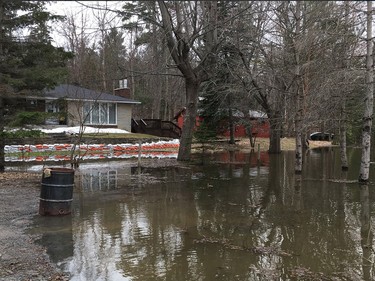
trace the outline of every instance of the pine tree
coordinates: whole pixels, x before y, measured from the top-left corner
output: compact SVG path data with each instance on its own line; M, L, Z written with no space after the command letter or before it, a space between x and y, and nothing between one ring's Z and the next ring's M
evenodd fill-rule
M48 23L63 19L62 17L53 15L45 11L45 1L7 1L1 0L0 3L0 172L4 171L5 164L4 153L4 101L5 97L13 97L21 93L27 93L41 90L47 87L52 87L62 80L66 72L65 63L67 59L71 57L70 53L66 52L61 48L57 48L52 45Z

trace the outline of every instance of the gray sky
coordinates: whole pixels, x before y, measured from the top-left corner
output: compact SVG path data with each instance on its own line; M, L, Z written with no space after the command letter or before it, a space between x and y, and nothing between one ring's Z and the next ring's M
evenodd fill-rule
M123 1L54 1L47 5L48 10L54 14L72 16L76 22L75 22L80 29L82 26L82 22L85 22L85 32L89 32L91 40L95 41L98 37L99 30L98 19L103 18L105 13L104 11L88 8L98 6L103 7L107 6L114 9L115 8L119 9L123 3ZM61 34L64 24L62 23L58 23L53 26L52 36L56 46L65 47L65 39ZM115 17L113 13L107 12L105 16L106 22L106 27L114 26L118 26L122 21L117 17Z

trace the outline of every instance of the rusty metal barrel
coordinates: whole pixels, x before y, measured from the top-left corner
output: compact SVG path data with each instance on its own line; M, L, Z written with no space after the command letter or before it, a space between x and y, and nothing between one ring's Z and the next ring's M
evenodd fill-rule
M39 215L52 216L66 215L71 213L71 207L73 199L74 175L74 170L67 168L47 168L43 170L40 196Z

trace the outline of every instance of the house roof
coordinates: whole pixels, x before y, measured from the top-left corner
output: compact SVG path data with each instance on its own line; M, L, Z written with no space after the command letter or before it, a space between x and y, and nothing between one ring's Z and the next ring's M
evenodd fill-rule
M73 85L67 84L61 84L52 89L44 90L42 96L44 99L48 99L53 100L62 98L68 100L82 100L100 102L109 102L127 104L140 104L140 102L127 98L119 96L101 92L92 90L85 88Z

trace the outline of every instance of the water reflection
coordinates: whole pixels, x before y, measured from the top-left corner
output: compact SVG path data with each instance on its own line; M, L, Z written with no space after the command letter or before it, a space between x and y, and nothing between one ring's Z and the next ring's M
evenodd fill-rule
M363 185L360 190L361 210L361 215L360 219L361 223L361 239L362 255L362 260L363 280L373 280L373 265L374 261L373 252L372 245L373 247L373 235L371 227L371 220L370 213L371 215L370 206L369 193L369 189L368 185Z
M151 168L109 165L98 168L84 169L79 176L79 186L75 195L70 227L56 230L40 217L36 218L35 232L42 232L41 244L48 246L48 252L64 271L71 273L71 280L306 280L336 279L341 280L372 280L374 263L373 246L373 217L374 185L360 186L354 183L358 172L353 168L346 172L341 171L338 151L331 149L327 151L310 151L310 155L305 155L306 167L302 175L294 175L294 152L277 155L269 155L267 161L254 162L254 155L227 154L225 161L222 154L206 156L206 165L174 166L159 168ZM72 244L66 243L68 251L61 251L57 245L47 241L67 241L70 236ZM353 151L351 155L351 167L358 167L359 153Z
M31 231L34 233L42 233L41 237L36 241L46 246L47 253L53 262L58 263L63 259L69 258L73 256L73 246L74 242L73 238L72 217L70 216L63 216L53 217L43 216L39 216L35 218L35 222L34 229Z

